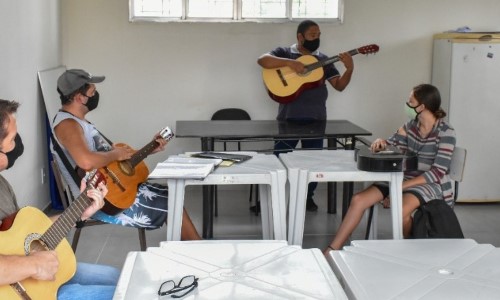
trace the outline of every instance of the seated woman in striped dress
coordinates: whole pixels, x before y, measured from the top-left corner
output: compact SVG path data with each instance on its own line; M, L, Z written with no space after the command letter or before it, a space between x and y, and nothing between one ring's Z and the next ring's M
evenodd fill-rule
M452 206L453 202L453 192L451 180L448 175L450 164L456 141L454 129L443 118L447 115L441 108L441 98L437 88L429 84L421 84L412 89L409 99L405 104L405 109L410 120L400 128L388 139L376 139L371 146L371 150L375 152L383 150L389 145L396 146L405 153L418 155L418 171L405 171L403 185L403 234L405 238L410 237L412 222L412 213L423 203L436 199L442 199ZM325 251L341 249L362 218L364 211L389 195L388 183L376 183L353 196L347 213L334 239Z

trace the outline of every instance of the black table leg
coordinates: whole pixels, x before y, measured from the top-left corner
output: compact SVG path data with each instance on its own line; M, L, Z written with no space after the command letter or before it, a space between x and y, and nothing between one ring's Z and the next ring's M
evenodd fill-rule
M213 207L212 203L213 199L214 186L209 186L207 185L202 187L203 195L203 228L202 237L205 239L209 239L213 237Z
M215 190L214 186L203 186L202 190L203 194L203 222L202 237L205 239L213 239L213 222L214 200L214 196ZM201 138L201 145L202 151L213 151L214 147L214 138Z
M328 205L327 212L330 214L336 214L337 212L337 186L336 182L328 182L327 185L327 200ZM337 143L335 138L331 138L327 140L328 149L335 150L337 149Z

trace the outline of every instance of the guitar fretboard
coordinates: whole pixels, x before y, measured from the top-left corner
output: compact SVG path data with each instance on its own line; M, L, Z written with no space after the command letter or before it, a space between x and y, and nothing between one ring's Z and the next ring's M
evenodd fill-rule
M147 157L147 156L151 154L154 149L159 145L157 141L152 141L145 146L132 155L132 156L129 160L131 166L134 167Z
M312 64L306 66L307 73L317 68L322 67L326 65L334 63L340 60L340 58L337 54L336 56L331 57L322 61L319 61ZM354 49L347 52L352 56L355 55L359 53L358 49Z
M135 153L132 156L128 161L131 167L133 168L143 160L154 151L159 144L156 140L153 140ZM173 134L170 129L171 128L166 127L161 131L160 132L160 136L164 139L168 141L173 138Z
M57 246L67 235L71 229L80 218L84 210L90 206L93 200L86 196L86 191L89 189L86 189L64 212L51 226L42 236L40 239L43 241L50 250L54 250Z
M40 238L50 250L54 250L62 240L68 234L71 229L80 218L83 212L92 204L93 200L87 196L87 191L97 186L97 184L103 180L102 174L95 170L87 173L87 186L85 189L57 219Z

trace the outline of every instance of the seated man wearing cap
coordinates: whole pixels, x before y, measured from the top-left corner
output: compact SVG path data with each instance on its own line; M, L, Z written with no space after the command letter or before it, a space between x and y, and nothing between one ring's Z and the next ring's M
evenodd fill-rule
M65 265L65 261L60 261L56 251L32 251L28 256L20 255L5 254L0 252L0 287L11 289L8 285L28 279L38 280L38 284L43 285L45 281L53 281L58 270ZM107 300L112 298L121 272L114 267L84 263L78 263L76 272L68 282L59 287L57 299L77 300L82 299ZM17 158L22 155L24 149L21 138L17 133L17 122L15 114L20 103L0 99L0 172L12 167ZM0 175L0 226L5 218L17 212L19 207L12 187L4 177ZM103 199L107 192L106 186L101 184L95 189L89 189L86 194L93 200L92 205L82 213L81 219L86 219L103 206ZM3 290L0 294L14 294L14 290ZM7 226L6 230L13 230L21 227L11 227ZM32 295L28 289L28 295L42 297L45 295ZM2 245L12 242L3 240ZM11 233L10 237L16 237L15 232ZM50 218L55 222L56 216ZM49 287L46 292L52 292ZM6 221L4 225L10 223Z
M60 95L62 107L53 120L53 129L56 141L61 147L73 170L78 167L84 170L98 169L106 166L115 161L129 160L133 154L129 148L111 144L96 128L93 124L85 119L86 114L95 109L99 101L99 96L95 84L104 81L105 76L93 76L84 70L76 69L66 70L58 79L57 88ZM97 212L92 218L103 222L139 228L153 229L161 227L165 223L167 216L167 187L146 182L139 186L135 202L131 207L115 216L108 215L101 211ZM194 240L201 239L186 211L184 210L181 236L182 240ZM66 180L70 185L73 195L78 195L79 190L60 157L56 157ZM167 142L157 134L154 139L159 145L152 153L163 150Z

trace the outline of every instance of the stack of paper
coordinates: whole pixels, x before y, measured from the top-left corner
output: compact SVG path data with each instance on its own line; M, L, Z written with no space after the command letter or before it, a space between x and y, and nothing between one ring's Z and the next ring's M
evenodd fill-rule
M174 178L197 179L203 179L209 175L214 169L218 165L223 161L220 159L205 159L188 157L184 157L174 156L176 157L171 157L165 161L157 164L154 170L149 174L149 178Z

